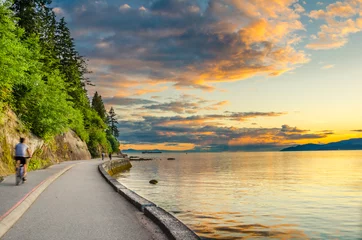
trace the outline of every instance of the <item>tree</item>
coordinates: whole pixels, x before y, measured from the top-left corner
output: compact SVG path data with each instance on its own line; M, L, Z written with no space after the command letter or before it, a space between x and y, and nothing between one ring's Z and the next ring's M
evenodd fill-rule
M106 122L106 112L102 98L98 93L99 92L95 92L94 96L92 100L92 107L98 114L103 121Z
M109 128L111 133L115 138L119 137L119 131L117 126L118 122L117 121L115 112L112 106L111 108L108 115L108 120Z
M54 12L49 6L52 0L0 0L0 115L4 105L8 106L16 112L18 116L33 133L47 140L51 140L57 135L72 129L87 143L92 156L98 156L102 150L115 151L118 145L117 139L112 135L108 134L107 115L101 96L96 93L92 101L92 108L90 105L85 86L91 84L86 76L89 72L87 68L86 60L78 53L64 18L57 22Z
M64 18L61 18L56 28L56 51L57 57L60 62L60 69L65 78L68 93L74 100L77 104L76 107L85 107L89 105L88 99L86 96L86 92L85 85L92 85L88 78L85 75L89 73L87 67L86 60L76 51L75 46L74 40L71 36L70 30L68 28Z
M39 67L35 61L32 60L32 53L21 39L23 35L24 31L16 27L11 9L9 9L10 5L9 0L4 3L0 3L0 102L12 102L13 85L20 83L29 83L32 79L29 79L28 72L33 68Z

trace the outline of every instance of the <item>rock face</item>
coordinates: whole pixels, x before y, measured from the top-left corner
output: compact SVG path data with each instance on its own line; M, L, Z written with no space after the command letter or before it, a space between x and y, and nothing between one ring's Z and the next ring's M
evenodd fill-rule
M17 117L14 112L8 110L0 121L0 140L3 142L0 146L0 157L6 150L7 146L11 148L11 151L13 151L13 147L18 143L19 143L20 137L24 137L28 140L27 144L33 152L37 149L41 148L45 142L43 140L30 133L28 133L23 125Z
M57 156L64 160L87 160L91 159L91 156L88 150L86 143L81 140L76 134L76 133L71 130L62 135L58 136L55 138L57 145Z
M46 143L41 139L30 133L29 133L13 111L8 110L0 117L0 176L4 176L14 172L14 162L13 158L15 145L19 142L20 137L24 137L27 138L27 144L33 153L34 158L31 161L29 166L33 164L33 168L39 168L63 161L72 160L87 160L92 158L88 150L86 143L84 142L71 130L61 135L56 137L54 142ZM37 164L33 161L41 162L41 164Z
M0 123L0 176L4 176L13 172L14 170L14 162L13 158L14 152L14 148L17 143L19 143L20 137L24 137L28 139L28 144L33 153L36 149L40 149L43 146L44 142L43 140L26 131L24 127L17 117L14 112L8 110L1 116Z

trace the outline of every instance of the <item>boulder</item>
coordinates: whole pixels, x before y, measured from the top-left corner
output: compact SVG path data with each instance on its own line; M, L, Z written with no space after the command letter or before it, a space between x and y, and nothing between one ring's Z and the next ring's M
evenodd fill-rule
M154 184L154 185L158 183L158 181L154 179L149 181L150 184Z

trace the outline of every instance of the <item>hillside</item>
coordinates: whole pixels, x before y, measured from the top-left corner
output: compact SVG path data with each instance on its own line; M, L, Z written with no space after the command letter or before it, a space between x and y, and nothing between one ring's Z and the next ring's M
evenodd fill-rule
M83 141L71 130L57 136L51 141L46 142L42 139L27 131L23 124L11 110L7 110L0 122L0 177L8 175L14 172L14 162L13 158L15 145L19 142L19 137L26 137L28 141L28 144L34 154L29 163L29 169L32 170L43 168L62 161L73 160L92 159L87 147L87 144Z
M1 0L0 5L0 158L0 176L12 173L14 169L12 155L12 151L20 136L28 138L31 149L35 152L34 157L29 165L30 169L38 169L59 161L68 160L87 159L100 156L100 152L119 152L117 121L117 117L112 107L107 113L100 94L96 93L90 102L86 86L94 86L89 79L90 72L87 68L87 59L78 52L74 41L65 19L57 17L50 5L51 1L23 0Z
M300 145L283 149L280 151L316 151L337 150L362 150L362 138L358 138L354 139L344 140L342 141L325 144L310 144Z

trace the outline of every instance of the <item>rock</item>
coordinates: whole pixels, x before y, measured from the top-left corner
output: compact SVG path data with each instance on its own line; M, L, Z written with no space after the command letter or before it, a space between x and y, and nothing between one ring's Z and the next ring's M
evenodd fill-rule
M61 160L87 160L91 159L91 156L88 150L87 144L78 137L74 131L70 130L70 131L58 136L55 138L57 145L57 155L63 159Z
M177 160L174 158L167 158L167 160Z
M71 160L84 160L91 159L91 156L88 150L86 143L84 142L71 130L56 137L48 143L44 142L44 140L34 135L30 132L27 129L18 118L14 112L6 109L0 118L0 175L5 176L14 173L14 167L13 158L15 145L19 142L20 137L25 137L27 140L27 144L33 153L34 158L32 160L34 164L31 168L32 170L45 167L62 161Z
M154 185L158 183L158 181L154 179L149 181L150 184L154 184Z

